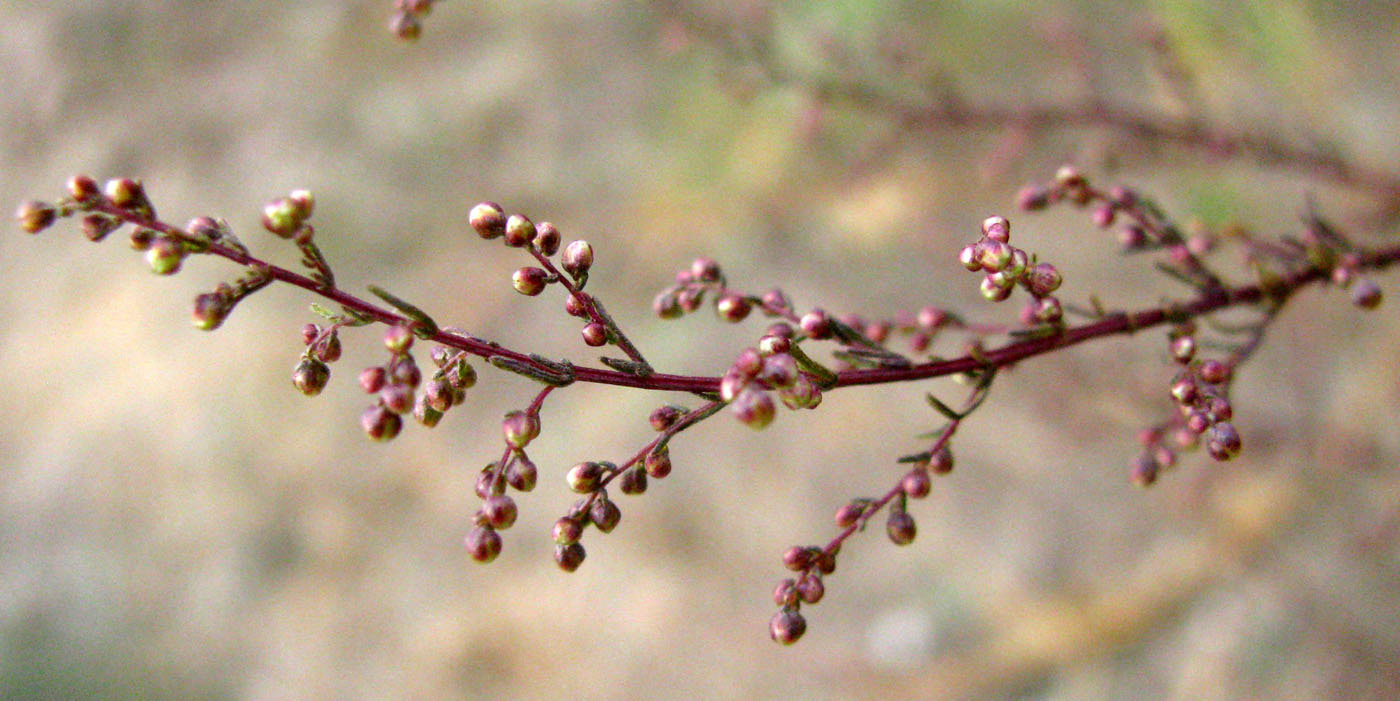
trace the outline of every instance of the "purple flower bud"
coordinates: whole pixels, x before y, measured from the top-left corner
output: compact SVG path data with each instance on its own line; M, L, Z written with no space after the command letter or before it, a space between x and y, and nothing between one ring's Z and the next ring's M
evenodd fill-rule
M672 468L672 464L669 454L669 449L666 445L649 452L644 461L644 468L648 475L655 479L662 479L671 473Z
M184 248L179 242L165 237L155 238L146 252L146 259L153 272L160 275L171 275L179 271L185 252Z
M502 540L498 533L489 526L483 525L475 528L465 538L465 545L471 557L478 562L487 563L495 559L499 554L502 548Z
M36 234L51 226L57 218L57 210L53 205L37 200L31 200L22 203L17 210L15 216L19 223L22 230L31 234Z
M583 240L577 240L570 243L565 249L561 259L561 267L572 276L576 278L588 272L592 265L594 260L593 250L588 242Z
M529 492L534 488L538 477L538 469L536 465L522 454L514 459L506 469L505 478L510 487L522 492Z
M330 374L329 367L321 361L311 358L303 358L294 369L292 380L293 385L306 396L314 396L320 393L327 384Z
M84 174L76 174L67 180L66 187L71 197L77 202L84 203L91 202L101 195L100 188L94 179Z
M609 499L600 495L600 498L595 499L589 511L591 520L601 533L610 533L619 522L621 517L620 509Z
M484 202L474 206L469 212L469 224L484 239L492 239L504 236L506 219L500 206L492 202Z
M1383 294L1381 288L1372 280L1368 278L1359 278L1350 290L1351 302L1362 309L1373 309L1379 306L1383 300Z
M537 229L531 220L522 215L512 214L506 220L504 232L504 241L507 246L514 247L524 247L533 242L537 234Z
M806 622L802 615L796 610L783 610L774 615L770 621L770 636L774 641L784 645L791 645L801 638L806 629Z
M1009 242L1010 230L1010 223L1005 217L999 216L987 217L982 223L981 230L984 236L993 241L1004 243Z
M594 322L586 325L581 329L581 335L586 345L594 347L602 346L606 344L608 339L607 328L602 324Z
M380 406L371 406L361 414L361 426L369 438L378 441L388 441L395 437L399 432L402 426L402 421L399 416Z
M542 222L537 227L537 234L535 240L535 245L542 254L546 256L553 256L559 249L561 242L561 235L557 228L552 224L548 222Z
M1220 384L1228 382L1231 373L1228 365L1217 360L1211 359L1202 362L1197 369L1198 376L1204 381L1211 384Z
M914 541L917 531L915 520L905 511L897 509L891 509L886 525L888 538L896 545L906 545Z
M601 480L605 475L605 468L602 463L589 461L578 463L567 472L566 480L570 489L577 493L587 494L596 491Z
M507 529L514 523L517 517L517 506L512 498L503 494L493 494L485 499L482 508L482 513L491 527L502 530Z
M805 334L812 339L819 340L830 338L832 330L830 319L822 309L814 309L800 318L799 325Z
M751 303L745 296L733 292L726 292L715 301L715 309L723 320L733 323L739 322L747 317L751 310Z
M1062 276L1054 265L1047 263L1039 263L1027 270L1025 274L1026 284L1033 295L1040 296L1050 295L1062 285Z
M386 329L383 336L383 343L386 349L395 354L401 354L407 351L413 344L413 334L406 326L398 325L394 325Z
M546 287L549 275L545 270L532 266L524 266L514 272L512 279L513 285L516 291L524 295L535 296L541 293Z
M721 273L719 264L713 259L706 257L700 257L693 261L690 268L690 273L693 279L700 282L716 282L720 279Z
M754 429L761 429L769 425L774 417L775 407L772 397L767 392L750 386L740 391L731 404L731 411L740 422Z
M581 543L573 542L574 543L555 545L554 558L559 567L566 572L576 571L586 558L586 552Z
M512 449L523 449L535 438L539 435L541 429L539 415L521 410L514 410L507 413L502 423L502 430L505 441Z
M1239 434L1232 424L1228 422L1219 422L1212 425L1205 433L1205 438L1207 450L1211 457L1220 461L1228 460L1238 455L1242 447L1242 443Z

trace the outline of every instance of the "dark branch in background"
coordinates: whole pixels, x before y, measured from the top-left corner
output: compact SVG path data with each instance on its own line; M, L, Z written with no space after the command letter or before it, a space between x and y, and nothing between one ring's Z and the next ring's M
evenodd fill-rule
M175 274L189 255L215 255L243 268L242 276L194 298L194 326L216 330L243 299L275 281L303 288L331 305L311 305L326 322L302 327L303 349L291 381L305 395L320 394L341 354L340 331L382 323L385 362L362 370L357 381L374 402L360 414L361 429L373 440L391 440L402 430L404 414L426 427L436 426L478 380L472 357L542 385L524 407L504 413L500 454L479 473L475 489L482 502L465 541L470 556L483 563L497 558L519 511L510 492L529 492L539 477L527 448L542 432L542 411L552 394L579 382L691 394L702 400L697 409L662 404L647 419L657 435L620 463L585 459L566 471L565 480L580 497L554 524L555 562L566 571L578 569L587 555L581 540L589 526L608 534L623 516L608 490L636 496L672 471L670 443L681 432L727 409L739 422L759 430L774 421L779 401L790 410L817 409L826 391L960 375L973 385L957 409L928 393L933 422L926 449L895 459L904 474L878 496L853 498L836 511L837 534L825 546L792 546L782 560L795 574L773 592L780 610L769 623L773 639L791 644L806 631L800 605L820 602L842 546L884 510L888 538L899 546L912 542L918 530L907 506L932 490L932 477L953 469L952 437L985 401L1000 369L1091 340L1163 327L1174 367L1166 392L1176 406L1167 419L1142 431L1130 478L1146 486L1175 464L1180 453L1200 447L1215 460L1231 460L1243 448L1228 393L1237 370L1260 346L1272 322L1296 293L1317 284L1348 288L1353 304L1370 309L1381 303L1381 290L1366 274L1400 263L1400 245L1364 247L1312 211L1296 235L1267 240L1243 231L1185 233L1159 204L1126 186L1099 188L1072 166L1064 166L1047 183L1027 185L1015 198L1023 211L1066 205L1084 209L1092 227L1117 230L1116 245L1124 254L1146 254L1154 269L1191 290L1180 298L1138 310L1109 309L1094 295L1080 306L1061 300L1063 277L1058 267L1011 243L1011 220L997 215L984 220L975 241L947 254L974 275L986 301L1024 300L1017 325L984 322L934 306L880 320L799 308L781 289L755 294L732 288L716 260L699 257L654 299L653 311L662 318L677 318L709 304L725 322L739 323L756 311L771 321L760 337L717 376L688 376L657 372L587 286L594 263L593 247L581 239L564 245L558 228L484 202L469 210L471 232L522 250L532 259L510 277L516 292L535 297L554 285L565 294L565 312L579 319L581 341L589 348L614 347L620 354L582 365L550 353L514 349L438 322L433 314L379 286L367 287L382 305L344 290L315 242L313 196L302 189L270 202L263 208L262 227L297 246L305 274L256 258L223 220L198 216L182 228L160 219L139 180L114 178L101 188L90 176L74 176L57 202L26 201L16 213L22 230L36 234L63 218L79 218L86 237L98 242L122 227L156 274ZM1355 166L1342 157L1290 146L1266 136L1238 133L1198 120L1176 121L1092 100L1067 105L1023 107L974 106L949 93L923 104L865 83L804 76L782 65L762 31L741 31L688 10L681 3L656 0L653 6L738 61L759 67L769 84L798 86L822 100L890 118L901 132L955 128L1009 128L1031 131L1092 126L1110 128L1136 141L1173 143L1229 158L1245 157L1372 193L1390 212L1400 208L1400 177ZM398 0L392 28L401 37L416 37L432 0ZM1254 323L1227 327L1211 318L1220 311L1240 306L1258 311ZM1243 277L1219 269L1219 252L1237 250L1245 263ZM414 345L429 340L430 374L418 368ZM950 335L959 352L949 360L930 351Z

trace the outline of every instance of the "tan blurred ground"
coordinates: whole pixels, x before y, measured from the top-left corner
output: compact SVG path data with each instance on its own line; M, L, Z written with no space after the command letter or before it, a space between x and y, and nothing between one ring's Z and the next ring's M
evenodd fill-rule
M368 445L358 431L357 369L378 361L376 333L349 334L329 390L310 401L287 386L308 299L285 289L257 294L216 334L197 333L186 321L191 298L231 272L199 259L174 279L156 279L118 239L94 248L67 225L38 238L0 235L0 369L0 694L6 697L461 698L923 698L1021 695L1048 698L1395 698L1400 688L1400 502L1396 299L1369 315L1351 309L1336 290L1312 290L1295 301L1235 390L1245 455L1223 466L1193 455L1149 492L1127 483L1135 430L1164 414L1169 373L1160 332L1099 343L1025 364L1007 377L954 443L959 467L914 508L919 540L898 550L874 532L849 544L800 646L773 646L765 632L782 549L832 536L830 514L848 497L885 490L931 420L921 392L957 397L952 383L840 391L813 414L784 413L762 434L719 418L675 440L676 473L641 497L619 497L624 520L611 536L587 535L588 563L566 576L549 561L548 528L570 503L560 476L576 460L625 458L649 437L644 416L663 397L578 386L551 398L532 454L544 472L496 564L474 566L459 546L473 510L472 475L498 452L498 418L533 395L529 382L493 373L433 432L411 427L391 445ZM1095 131L1056 135L992 175L984 167L996 134L913 135L882 157L862 160L889 132L877 115L810 113L806 97L786 90L747 96L713 54L687 45L641 5L609 2L441 3L415 46L388 37L386 2L0 2L0 202L54 195L72 172L143 177L160 212L177 223L199 213L226 216L254 249L296 262L255 224L260 203L297 186L316 191L318 237L345 287L377 283L474 332L525 349L590 358L555 298L526 300L508 289L519 256L464 233L466 208L488 198L591 239L599 255L593 287L662 370L715 375L762 327L731 335L707 314L664 324L649 316L650 297L696 254L714 255L739 287L783 286L800 305L871 314L934 302L993 316L952 258L987 214L1007 212L1017 186L1073 158L1093 177L1149 188L1171 212L1217 224L1236 219L1270 235L1294 230L1307 196L1344 220L1360 200L1316 182L1172 149L1148 153ZM1008 101L1076 96L1083 87L1044 39L1056 27L1084 33L1109 94L1152 108L1174 109L1159 85L1143 77L1136 25L1152 11L1179 41L1215 119L1305 142L1309 134L1371 165L1396 164L1400 17L1393 5L1283 2L1265 5L1048 3L1026 12L1009 4L795 3L777 13L791 52L815 64L843 44L869 72L880 47L899 44L948 73L971 95ZM1130 306L1176 292L1070 212L1014 219L1018 243L1063 266L1067 297Z

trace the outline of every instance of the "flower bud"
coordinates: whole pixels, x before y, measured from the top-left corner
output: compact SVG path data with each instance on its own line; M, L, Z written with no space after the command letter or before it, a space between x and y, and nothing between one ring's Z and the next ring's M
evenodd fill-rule
M581 543L573 542L574 543L555 545L554 558L559 567L566 572L576 571L586 558L586 552Z
M507 218L504 231L504 241L507 246L516 247L523 247L528 245L536 238L537 230L532 221L523 215L513 214Z
M373 406L366 409L361 416L361 426L369 438L378 441L388 441L395 437L401 429L402 421L399 416L380 406Z
M1211 457L1220 461L1228 460L1238 455L1242 447L1241 439L1237 430L1228 422L1219 422L1210 426L1204 434L1207 450Z
M1046 188L1036 185L1031 185L1022 188L1018 193L1016 199L1018 208L1024 211L1034 211L1044 209L1049 203L1050 197L1050 193Z
M619 478L619 489L625 494L632 495L641 494L646 491L648 484L648 476L644 469L637 467L626 471Z
M1062 283L1062 277L1057 268L1049 263L1039 263L1027 269L1024 278L1029 289L1035 296L1043 296L1051 294L1059 288Z
M832 328L830 319L822 309L815 309L801 317L799 324L805 334L810 338L817 340L829 338L832 334Z
M925 497L930 493L932 484L928 473L925 469L916 468L907 473L901 480L901 488L904 493L911 498L920 499Z
M483 239L494 239L505 235L506 219L500 206L492 202L484 202L474 206L469 212L469 224L478 234Z
M791 386L779 389L778 394L781 401L790 409L813 409L820 405L823 397L821 389L805 374L799 374Z
M985 275L980 284L979 290L984 299L990 302L998 302L1003 301L1009 297L1011 293L1011 285L1002 285L1003 278L997 274Z
M512 498L503 494L493 494L485 499L482 508L482 514L492 528L503 530L508 529L516 520L518 511L516 504Z
M981 268L989 272L1001 271L1012 262L1014 249L1008 244L994 240L986 240L977 246L978 252L977 260Z
M796 589L799 596L803 602L810 604L818 603L824 597L824 585L820 576L815 573L808 573L797 582Z
M659 318L666 319L671 319L681 317L685 310L680 306L677 294L673 291L669 290L664 290L655 297L652 305L653 311Z
M770 636L774 641L784 645L791 645L801 638L806 629L806 623L804 618L797 610L783 610L774 615L770 620Z
M733 323L739 322L747 317L751 310L751 303L745 296L733 292L726 292L715 301L715 309L723 320Z
M945 445L931 455L928 469L935 474L946 474L952 471L954 464L954 460L951 448Z
M602 346L606 344L608 339L607 328L602 324L594 322L586 325L581 329L581 335L586 345L594 347Z
M537 234L534 242L539 251L546 256L553 256L559 249L561 242L561 236L559 231L552 223L546 222L542 222L537 227Z
M283 238L291 238L300 226L302 222L299 216L299 208L287 198L278 198L266 204L263 209L262 224L268 231Z
M412 389L402 384L389 384L382 388L379 394L380 401L386 409L396 414L404 414L410 412L414 405L414 394Z
M160 275L171 275L179 271L185 252L183 246L178 242L169 238L161 237L154 240L146 251L146 259L153 272Z
M541 293L547 285L548 273L541 268L529 266L519 268L513 275L512 280L517 292L529 296L535 296Z
M379 392L385 385L387 381L387 373L383 367L375 366L366 368L362 370L359 376L359 383L366 393L374 394Z
M613 502L605 497L595 499L590 509L590 518L601 533L608 533L612 531L621 519L621 513L619 507Z
M495 559L499 554L502 548L502 538L491 526L483 525L475 528L465 538L465 545L471 557L478 562L487 563Z
M672 464L669 454L669 449L667 445L651 450L644 459L644 469L651 478L658 479L662 479L669 475L672 469Z
M993 241L1004 243L1009 242L1010 228L1010 223L1005 217L999 216L987 217L982 223L981 230L984 236Z
M428 428L435 427L440 421L443 416L443 412L431 406L425 396L419 396L414 403L412 414L414 418L422 425Z
M24 231L31 234L36 234L51 226L57 218L57 210L53 205L37 200L24 201L18 208L15 216Z
M80 223L84 236L92 242L99 242L108 235L122 226L124 222L120 219L100 212L85 215Z
M731 411L740 422L754 429L761 429L769 425L774 417L775 407L773 400L769 393L751 386L741 391L731 404Z
M690 274L695 281L702 282L717 282L721 276L721 272L719 264L713 259L706 257L695 258L690 267Z
M1231 373L1228 365L1217 360L1211 359L1202 362L1197 369L1198 376L1204 381L1211 384L1220 384L1228 382Z
M577 493L586 494L596 491L601 480L605 475L606 469L602 463L589 461L579 463L570 469L566 475L566 481L570 489Z
M539 435L541 429L539 415L521 410L515 410L506 414L502 424L502 429L505 441L509 446L515 449L523 449L535 438Z
M303 358L294 369L292 380L293 385L306 396L314 396L320 393L327 384L330 373L328 366L321 361L311 358Z
M536 484L538 477L538 469L534 463L522 455L511 462L505 473L506 482L514 489L523 492L530 492Z
M1364 309L1373 309L1379 306L1383 300L1383 294L1381 288L1375 282L1368 278L1360 278L1351 286L1350 297L1353 304Z
M648 419L650 424L654 430L659 432L664 431L669 428L680 418L686 413L685 409L671 405L663 405L652 411Z
M584 240L577 240L570 243L565 249L561 259L561 267L572 276L576 278L587 273L594 262L593 250L588 242Z
M383 343L386 349L395 354L400 354L404 353L412 347L414 338L410 329L405 326L396 324L385 330L383 337Z
M197 328L208 331L214 330L222 324L230 310L227 299L223 295L216 293L206 293L195 297L192 319L193 325Z
M91 202L101 195L100 188L94 179L84 174L78 174L69 178L66 184L69 195L76 201L82 203Z
M1188 335L1177 337L1171 340L1170 347L1170 351L1174 359L1179 363L1188 363L1194 356L1196 345L1194 337Z
M905 511L897 509L892 509L887 520L887 535L895 545L907 545L915 539L917 531L916 524L913 518Z
M289 193L287 200L292 207L297 218L302 221L311 218L315 205L315 199L313 194L309 190L303 189L297 189Z
M851 501L839 508L835 515L834 519L837 526L841 528L846 528L855 524L864 513L866 505L863 501Z
M795 359L791 355L784 353L763 358L761 367L756 377L759 382L773 389L787 388L793 386L798 376L798 371Z

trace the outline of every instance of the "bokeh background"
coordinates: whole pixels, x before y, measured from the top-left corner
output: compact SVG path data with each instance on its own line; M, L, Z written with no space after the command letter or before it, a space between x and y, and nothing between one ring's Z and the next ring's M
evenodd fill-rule
M588 562L569 576L551 564L548 528L570 503L561 475L579 459L620 460L650 438L645 414L670 396L579 385L550 398L532 454L544 472L495 564L476 566L459 546L475 507L473 474L499 452L499 416L533 396L530 382L493 372L433 431L411 426L390 445L369 444L359 432L357 370L380 361L376 331L348 332L327 392L308 400L289 387L308 295L274 287L245 302L216 334L190 328L189 301L234 271L196 258L174 279L154 277L118 237L93 247L69 223L37 237L0 236L0 373L0 694L6 697L397 698L945 698L1016 695L1043 698L1394 698L1400 691L1400 435L1394 427L1400 395L1393 300L1366 315L1333 289L1308 290L1292 304L1234 390L1245 454L1228 465L1189 455L1149 491L1128 483L1135 431L1165 416L1170 369L1161 332L1104 341L1026 363L1007 376L954 442L958 468L911 510L921 528L915 544L896 549L877 530L850 541L799 646L774 646L765 632L783 548L832 536L831 513L849 497L883 492L934 420L921 395L960 396L952 381L833 392L818 412L786 413L761 434L720 416L674 441L675 473L641 497L619 497L624 519L611 536L587 535ZM441 2L415 45L385 32L390 2L76 2L0 2L0 202L56 196L70 173L141 176L164 217L225 216L256 251L293 265L295 252L257 227L261 202L301 186L316 192L318 239L345 287L378 283L471 332L556 357L591 358L556 297L525 299L509 288L520 253L480 242L464 225L470 204L491 198L595 244L594 288L660 369L713 376L761 333L761 321L725 328L708 313L664 323L649 314L650 297L697 254L718 258L734 285L758 292L779 285L800 304L874 316L935 303L990 319L1014 319L1013 305L987 306L953 257L987 214L1009 213L1016 188L1070 160L1099 182L1138 185L1186 223L1242 223L1263 234L1295 232L1309 197L1341 223L1363 218L1365 198L1294 174L1085 129L1027 139L989 131L900 134L884 115L826 108L799 89L768 87L643 4L600 1ZM1387 167L1398 161L1400 14L1393 3L1046 2L750 3L705 3L712 16L772 30L792 66L890 84L893 60L969 97L1011 103L1082 97L1088 65L1103 95L1171 116L1182 108L1152 71L1143 28L1158 26L1177 47L1210 119ZM1017 243L1062 266L1067 299L1130 307L1182 292L1072 211L1013 217Z

